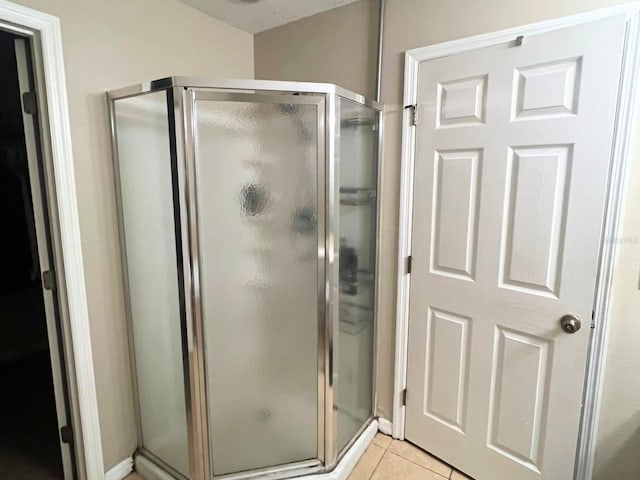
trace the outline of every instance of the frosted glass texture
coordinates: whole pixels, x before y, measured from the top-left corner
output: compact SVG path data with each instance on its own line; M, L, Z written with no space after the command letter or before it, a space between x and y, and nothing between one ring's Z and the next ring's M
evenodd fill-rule
M372 415L373 401L374 329L376 246L377 165L378 113L371 108L342 99L340 99L339 174L340 201L339 218L339 326L335 341L335 407L337 427L338 451L342 450Z
M142 96L120 99L115 102L115 118L121 199L125 243L126 271L135 359L137 387L143 448L176 470L188 477L188 454L180 311L171 164L166 92L160 92Z
M215 476L313 459L318 457L318 193L318 106L312 97L284 97L290 100L269 100L253 94L250 101L195 100L196 127L197 211L199 230L200 274L204 327L207 385L213 470Z

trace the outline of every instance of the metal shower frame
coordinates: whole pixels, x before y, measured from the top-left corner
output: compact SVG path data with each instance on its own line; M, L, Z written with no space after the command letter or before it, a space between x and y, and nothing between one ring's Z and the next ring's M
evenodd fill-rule
M194 116L192 111L195 100L204 96L211 99L241 97L252 94L263 100L266 96L272 99L284 98L295 103L318 104L318 403L318 459L214 477L226 480L258 478L267 475L273 480L301 475L331 471L373 420L376 410L378 279L380 226L378 221L381 203L381 163L383 130L382 107L376 102L367 100L362 96L331 84L256 80L210 80L194 77L168 77L112 91L107 93L111 124L111 134L119 218L131 367L138 432L138 452L178 479L185 479L183 475L143 448L135 363L132 338L132 323L126 263L126 253L121 199L114 104L116 100L158 92L166 92L172 168L176 246L178 263L178 273L187 428L189 447L189 471L191 480L208 480L214 478L209 437L209 419L207 403L203 335L203 323L199 281L198 226L196 221ZM369 418L341 451L337 450L337 415L334 411L334 346L339 322L338 279L339 220L340 106L339 98L370 107L378 112L376 174L377 178L374 305L372 407Z

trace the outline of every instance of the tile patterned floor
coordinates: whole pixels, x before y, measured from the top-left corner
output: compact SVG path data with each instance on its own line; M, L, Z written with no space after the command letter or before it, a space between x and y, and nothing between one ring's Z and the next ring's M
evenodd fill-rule
M367 449L351 474L348 480L441 480L445 479L456 480L472 480L432 456L409 443L396 440L378 432L371 445Z
M395 440L385 434L377 433L371 445L367 449L351 474L348 480L442 480L446 479L455 480L473 480L458 472L427 453L409 443ZM124 480L144 480L139 474L133 473Z

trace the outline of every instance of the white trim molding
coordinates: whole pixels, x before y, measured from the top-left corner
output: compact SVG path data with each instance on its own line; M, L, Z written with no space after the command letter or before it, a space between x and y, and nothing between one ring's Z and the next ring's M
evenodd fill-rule
M625 182L630 164L628 160L632 128L632 118L637 96L640 61L640 4L634 2L633 9L627 12L627 26L614 139L609 178L608 193L598 269L596 292L594 300L594 323L596 327L592 334L585 384L582 421L574 476L575 480L592 479L597 441L597 433L600 413L610 325L609 317L611 290L615 263L618 250L618 242L614 241L620 235Z
M130 456L122 461L106 472L105 476L105 480L122 480L128 476L133 470L134 466L134 459Z
M70 125L68 107L60 22L58 18L5 0L0 0L0 26L13 31L22 31L33 38L36 50L41 58L46 96L46 111L48 131L43 136L43 142L48 143L54 175L55 196L51 200L50 208L55 208L62 260L63 286L65 297L61 299L68 318L62 318L69 324L73 364L69 366L75 380L70 397L77 398L77 406L81 424L75 426L76 445L80 446L78 457L80 477L89 480L101 480L105 477L91 343L78 210Z
M413 185L415 142L415 129L412 124L411 111L408 107L415 104L417 96L418 61L413 57L410 50L405 55L403 119L402 136L401 171L398 254L396 322L395 361L394 392L393 401L393 437L404 441L405 413L402 391L406 389L408 333L410 278L407 266L407 259L411 252L411 235L413 200Z
M584 403L574 476L575 480L591 480L592 474L609 326L608 315L613 268L618 244L610 240L618 235L623 186L627 164L630 137L632 132L631 119L636 93L640 60L640 1L561 18L410 50L405 53L404 88L404 107L415 105L417 98L418 66L424 61L486 47L512 40L521 35L526 37L619 15L626 15L627 23L623 69L620 85L605 218L602 236L594 310L594 326L585 381ZM393 437L405 439L405 408L402 404L402 392L406 388L410 277L406 270L407 258L411 253L414 165L416 128L412 124L410 112L406 107L403 118L398 256L395 361L393 417Z
M392 436L393 434L393 424L390 420L383 418L378 418L378 430L382 433L386 435Z

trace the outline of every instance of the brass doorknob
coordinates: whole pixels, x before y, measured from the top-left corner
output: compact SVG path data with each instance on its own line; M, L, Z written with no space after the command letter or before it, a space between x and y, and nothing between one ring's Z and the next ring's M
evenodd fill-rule
M571 314L567 314L560 319L560 323L562 328L565 333L571 334L576 333L581 327L581 322L577 316Z

